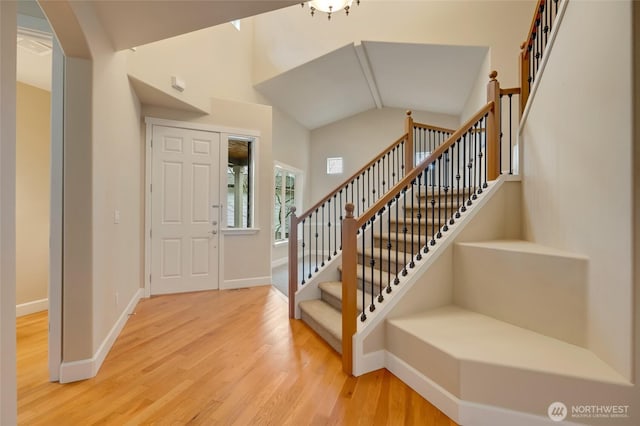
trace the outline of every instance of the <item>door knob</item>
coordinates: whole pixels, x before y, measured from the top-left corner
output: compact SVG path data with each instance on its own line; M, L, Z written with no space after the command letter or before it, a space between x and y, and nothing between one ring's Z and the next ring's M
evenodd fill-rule
M213 235L216 235L217 234L217 230L212 230L209 232Z

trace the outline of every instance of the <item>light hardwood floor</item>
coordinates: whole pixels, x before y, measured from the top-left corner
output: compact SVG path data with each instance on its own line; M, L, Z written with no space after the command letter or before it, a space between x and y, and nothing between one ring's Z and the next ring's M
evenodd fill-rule
M146 424L169 425L386 425L456 425L451 420L386 370L381 370L356 378L346 376L342 371L339 355L300 321L288 320L286 300L272 287L258 287L246 290L205 292L156 297L141 301L95 378L81 382L64 385L48 382L46 355L46 312L18 318L18 385L19 425L137 425Z

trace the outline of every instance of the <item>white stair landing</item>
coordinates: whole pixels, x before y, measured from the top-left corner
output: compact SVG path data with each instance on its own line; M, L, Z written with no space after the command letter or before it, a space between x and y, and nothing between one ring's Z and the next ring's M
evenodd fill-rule
M454 247L454 295L453 304L521 327L583 347L587 346L587 333L588 258L526 241L512 240L456 243Z
M547 408L552 401L595 401L606 395L612 396L622 387L630 385L622 376L588 350L481 314L451 305L414 315L387 320L386 334L387 350L430 380L461 400L545 416Z

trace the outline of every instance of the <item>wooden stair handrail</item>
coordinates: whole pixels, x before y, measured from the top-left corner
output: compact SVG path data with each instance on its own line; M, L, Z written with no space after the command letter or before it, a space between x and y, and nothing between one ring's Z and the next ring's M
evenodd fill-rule
M420 163L399 182L387 191L385 195L379 199L370 207L357 218L355 220L356 230L366 224L370 217L379 211L400 192L403 188L407 186L423 171L457 141L460 137L473 128L474 124L481 118L489 112L494 110L495 103L492 101L488 103L473 116L469 119L442 144L436 150Z
M300 223L302 219L308 216L337 193L346 185L354 180L380 159L389 152L397 145L407 138L407 134L406 133L399 138L387 147L361 168L347 179L346 179L338 186L310 208L296 218L296 225Z
M534 14L532 20L529 31L527 34L527 38L525 42L525 46L521 47L524 49L523 57L528 60L528 49L524 48L534 43L532 41L532 34L537 33L536 26L536 22L541 16L540 9L542 5L546 3L547 0L538 0Z
M438 131L445 133L449 133L450 134L454 132L455 130L426 124L413 122L414 128L421 128L429 130Z
M521 88L519 87L513 87L515 88L510 88L500 89L500 94L503 95L508 95L521 94Z

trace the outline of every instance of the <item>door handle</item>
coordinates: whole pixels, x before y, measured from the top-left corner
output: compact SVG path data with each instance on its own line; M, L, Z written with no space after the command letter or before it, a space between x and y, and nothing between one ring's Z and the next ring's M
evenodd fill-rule
M212 230L211 229L210 234L215 235L217 235L217 230Z

